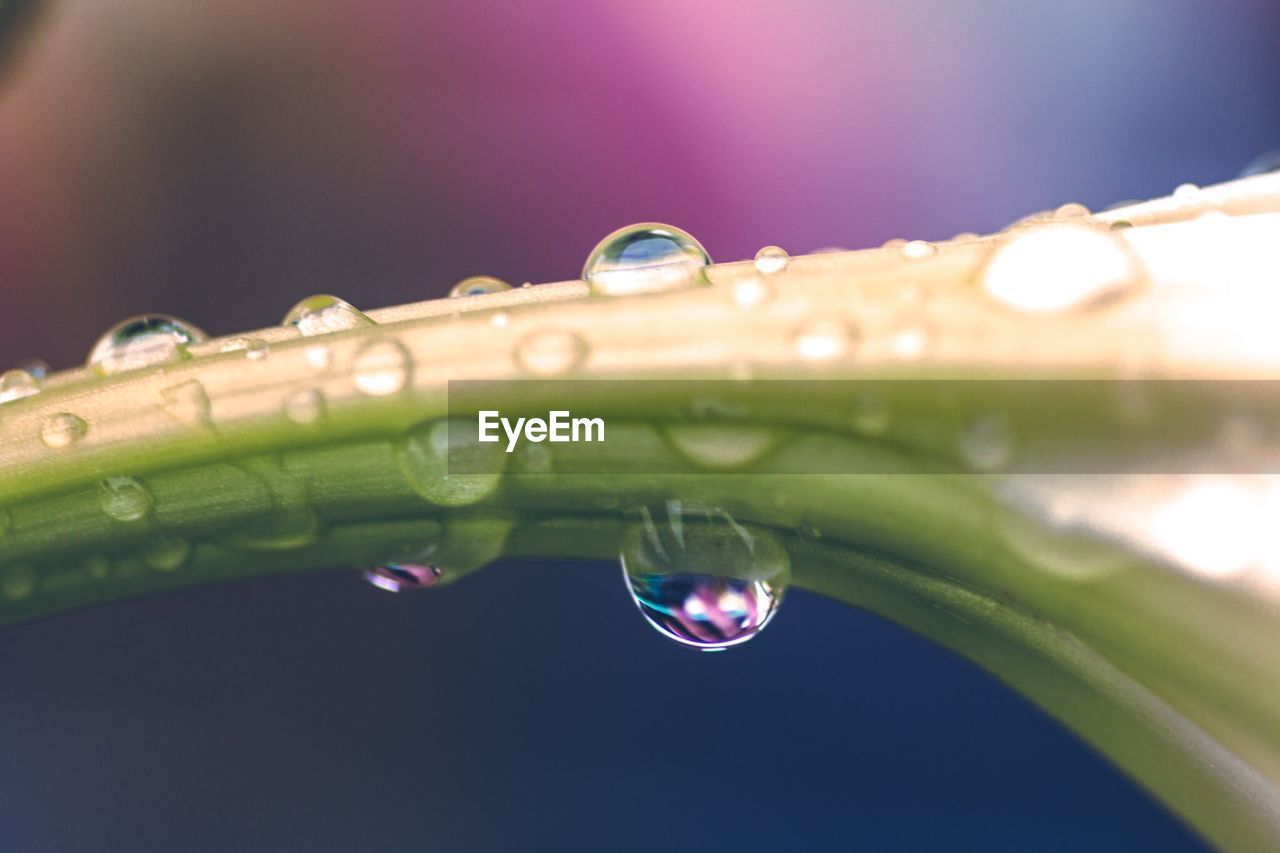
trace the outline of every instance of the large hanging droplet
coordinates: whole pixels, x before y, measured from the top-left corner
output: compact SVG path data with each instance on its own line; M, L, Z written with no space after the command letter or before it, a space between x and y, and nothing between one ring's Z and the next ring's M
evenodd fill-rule
M363 573L364 579L377 588L396 593L429 588L437 584L442 576L442 570L434 565L406 563L391 563L367 570Z
M487 295L509 291L512 287L506 282L494 277L480 275L464 279L455 285L449 292L448 297L456 298Z
M707 651L717 651L750 640L768 623L780 605L790 574L789 555L776 537L769 532L741 525L722 511L687 506L676 500L656 510L641 509L641 522L628 532L619 558L633 599L644 616L657 631L680 643Z
M296 304L283 318L282 325L295 327L304 336L313 336L348 330L364 326L374 325L374 321L362 312L338 297L322 294L309 297Z
M620 229L606 236L591 252L582 271L582 278L591 285L593 292L606 295L615 295L674 287L695 283L705 278L705 269L712 261L700 243L688 233L672 226L656 223L641 223Z
M179 319L165 315L155 314L135 317L121 322L106 332L94 346L87 360L87 366L105 376L178 361L187 356L187 348L208 338L201 330Z

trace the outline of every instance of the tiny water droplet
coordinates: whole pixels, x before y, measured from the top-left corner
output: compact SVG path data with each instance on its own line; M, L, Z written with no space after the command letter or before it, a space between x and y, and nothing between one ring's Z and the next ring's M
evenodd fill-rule
M1111 230L1120 230L1133 227L1132 222L1121 219L1111 222L1109 226Z
M1280 171L1280 149L1274 149L1263 154L1248 163L1239 177L1248 177Z
M752 308L769 300L772 296L772 289L770 284L759 277L751 276L738 281L733 285L732 294L735 304L744 309Z
M741 469L759 461L778 446L782 438L773 430L762 426L731 423L687 423L668 426L665 431L667 439L681 455L698 467L716 470Z
M1091 215L1089 208L1081 203L1071 202L1059 206L1054 212L1054 216L1059 219L1069 219L1087 217Z
M937 248L933 243L921 240L912 240L901 245L901 251L904 256L909 259L918 259L928 257L933 255L937 252Z
M178 361L187 356L187 347L207 340L204 332L184 321L167 315L155 314L135 317L124 321L111 328L100 338L91 351L86 365L104 376Z
M154 499L146 487L136 479L126 476L119 476L103 479L99 484L99 504L104 513L114 519L124 522L138 521L150 513L154 505Z
M466 278L456 284L449 292L448 296L454 298L487 295L511 290L511 286L503 280L493 277L480 275Z
M411 377L412 363L409 353L399 341L391 339L380 339L371 341L362 346L355 356L353 364L353 382L358 390L369 396L387 396L398 393L406 387Z
M89 426L84 420L73 414L63 412L50 416L41 426L41 437L44 444L50 448L57 449L68 447L84 436Z
M211 406L209 398L202 384L197 380L192 379L161 390L162 407L166 414L178 422L190 425L209 424L211 416Z
M330 295L322 294L308 297L297 303L283 318L282 325L295 327L304 336L314 336L374 325L373 320L350 304L340 298Z
M437 585L442 575L442 570L434 565L407 563L391 563L364 571L363 576L367 582L380 589L395 593L424 589Z
M286 416L293 422L304 426L317 423L324 417L326 409L325 399L321 391L313 388L305 388L291 392L286 396L283 406Z
M1013 457L1013 444L1009 426L1006 420L998 415L990 414L974 418L965 428L960 437L959 449L966 464L977 471L991 473L1005 468Z
M831 320L817 320L805 326L798 331L793 341L794 349L799 356L807 361L822 362L835 360L843 356L848 350L853 340L853 334L849 327L839 322Z
M0 404L33 395L39 392L42 386L41 380L27 369L15 368L0 374Z
M908 241L904 238L890 238L882 244L881 248L886 249L901 250L907 245Z
M398 449L398 462L407 482L420 495L435 504L445 506L463 506L473 504L485 498L498 488L509 457L501 443L478 443L474 421L461 419L440 419L414 428L408 433ZM459 473L461 469L472 473Z
M172 571L182 566L186 561L190 553L191 548L189 542L182 537L171 535L161 535L147 542L143 550L143 561L151 568L157 571Z
M687 284L704 278L705 269L711 262L709 255L697 240L681 229L659 223L640 223L619 229L605 237L591 252L584 266L581 277L590 284L593 292L606 295L615 295Z
M762 274L768 275L783 272L788 266L791 258L784 249L776 246L765 246L758 251L753 259L756 270Z
M269 344L261 339L246 337L238 337L227 341L219 350L224 353L242 352L247 359L256 361L265 358L269 353Z
M1172 193L1173 198L1177 199L1186 200L1193 199L1199 196L1201 189L1199 186L1193 183L1184 183L1177 186Z
M582 364L588 353L588 346L580 336L569 330L537 330L517 342L515 353L516 362L526 371L539 376L554 376L569 372Z
M1050 223L1014 232L996 249L982 275L983 286L988 295L1010 307L1030 312L1054 312L1086 307L1124 294L1138 286L1140 278L1139 270L1121 235L1099 228L1073 223Z
M626 534L619 558L631 595L646 620L664 636L704 651L718 651L750 640L770 621L781 603L790 574L789 554L772 533L738 524L726 513L687 507L674 500L656 511L641 510L641 522Z

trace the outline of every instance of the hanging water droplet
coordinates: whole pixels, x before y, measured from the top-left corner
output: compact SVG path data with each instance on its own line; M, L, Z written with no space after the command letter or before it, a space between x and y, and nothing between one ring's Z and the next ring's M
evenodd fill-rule
M181 537L172 535L162 535L150 540L143 548L143 561L151 568L157 571L172 571L182 566L186 561L190 553L191 547L187 540Z
M70 446L84 436L89 426L84 420L73 414L64 412L50 416L41 426L41 437L44 444L51 449L60 449Z
M412 363L409 353L400 342L392 339L380 339L371 341L362 346L355 356L353 364L353 382L358 390L369 396L388 396L399 392L406 387L411 377Z
M291 392L286 396L283 406L286 416L293 422L304 426L314 424L321 420L324 416L326 408L324 396L320 390L312 388L305 388Z
M968 424L961 434L959 448L964 461L972 468L981 472L993 472L1005 468L1012 459L1013 445L1009 425L1003 417L992 414L977 417Z
M771 285L760 277L752 276L737 281L733 286L732 294L735 304L744 309L749 309L768 301L772 296L772 290Z
M588 346L580 336L569 330L537 330L517 342L515 357L518 364L527 372L540 376L553 376L566 373L581 365L588 353Z
M711 262L707 252L697 240L681 229L658 223L642 223L622 228L606 236L590 253L581 275L597 294L616 295L693 283L705 277L705 269Z
M92 348L86 365L104 376L173 362L186 357L188 346L205 341L207 336L196 327L171 316L157 314L139 316L123 321L106 332Z
M1263 154L1249 162L1241 173L1240 177L1247 177L1280 171L1280 149L1274 149Z
M269 353L269 344L261 339L246 337L237 337L226 341L219 350L224 353L237 352L242 352L247 359L256 361L265 358Z
M716 651L751 640L770 620L780 605L790 574L789 556L777 538L769 532L738 524L725 512L689 507L673 500L655 512L642 508L641 521L626 534L619 559L630 591L643 616L659 632L675 641L706 651Z
M454 286L449 292L448 296L454 298L487 295L511 290L511 286L503 280L493 277L480 275L465 278Z
M0 374L0 404L33 395L39 392L42 386L41 380L29 371L19 368L15 368Z
M154 505L154 499L148 489L139 481L131 477L118 476L104 479L99 484L99 505L105 514L118 521L129 522L141 519L150 513Z
M850 347L853 340L853 334L850 328L844 324L831 320L817 320L805 326L798 331L793 341L794 349L799 356L807 361L820 362L831 361L842 357Z
M161 390L162 407L166 414L178 422L189 425L209 424L211 416L211 406L209 398L202 384L197 380L192 379Z
M918 259L928 257L933 255L937 252L937 248L933 243L921 240L913 240L905 243L901 247L901 251L904 256L909 259Z
M765 246L758 251L754 258L754 265L758 272L768 275L783 272L788 266L791 258L784 249L776 246Z
M1086 307L1131 291L1139 284L1139 271L1121 236L1108 230L1071 223L1051 223L1015 232L994 253L982 276L983 287L991 297L1011 307L1030 312L1052 312Z
M282 325L295 327L304 336L314 336L374 325L374 321L366 315L345 301L335 296L322 294L312 296L298 302L283 318Z
M442 575L442 570L434 565L407 563L391 563L363 571L363 577L375 587L395 593L429 588L437 584Z
M478 443L474 421L456 418L438 420L416 427L408 433L398 450L398 462L407 482L418 494L435 504L445 506L461 506L473 504L492 494L499 486L509 456L500 443Z

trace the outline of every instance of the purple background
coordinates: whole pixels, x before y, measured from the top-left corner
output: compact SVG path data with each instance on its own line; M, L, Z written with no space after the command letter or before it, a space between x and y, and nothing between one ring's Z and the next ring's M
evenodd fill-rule
M330 290L365 308L438 296L465 274L490 273L515 282L571 279L601 235L631 221L657 219L691 229L720 261L748 257L765 242L797 252L995 229L1029 212L1076 200L1093 207L1229 178L1259 152L1280 145L1280 11L1269 3L1120 0L1065 3L829 0L592 2L55 0L38 14L0 72L0 363L40 355L59 368L80 362L102 328L134 312L169 311L219 335L274 323L300 296ZM303 575L180 593L67 616L0 634L0 848L7 850L708 850L898 848L1175 849L1196 843L1137 790L1047 718L970 666L875 617L795 594L761 640L720 656L699 656L662 641L641 623L613 567L504 565L452 589L401 598L366 589L352 573Z

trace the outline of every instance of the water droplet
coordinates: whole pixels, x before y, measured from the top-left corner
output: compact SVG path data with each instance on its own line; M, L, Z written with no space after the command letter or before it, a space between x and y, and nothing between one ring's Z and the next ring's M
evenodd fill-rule
M39 392L42 386L41 380L29 371L19 368L15 368L0 374L0 404L33 395Z
M647 621L662 634L678 642L706 651L717 651L750 640L770 621L781 603L790 574L789 556L776 537L769 532L740 525L724 512L691 508L674 500L658 511L641 510L641 521L625 537L619 560L634 601Z
M805 360L817 362L831 361L842 357L850 347L853 337L851 330L844 324L831 320L818 320L803 327L796 335L793 342L796 353Z
M737 281L733 286L732 293L734 302L740 307L746 309L752 308L769 300L772 295L772 289L769 283L758 277L752 276Z
M769 428L747 424L719 423L693 423L672 425L665 430L666 437L675 449L696 466L717 470L739 469L757 462L775 448L781 440L779 435Z
M658 223L642 223L622 228L606 236L590 253L581 275L597 294L615 295L692 283L703 278L705 269L711 262L707 252L697 240L681 229Z
M172 571L182 566L186 561L190 553L191 547L187 540L179 536L167 535L162 535L150 540L143 548L143 561L151 568L158 571Z
M105 514L119 521L129 522L141 519L150 513L154 505L154 500L151 494L143 484L134 478L125 476L105 478L99 484L99 504Z
M483 275L469 277L461 281L450 290L448 295L452 298L486 295L503 292L511 289L510 285L498 278Z
M374 325L373 320L345 301L337 297L323 294L309 297L298 302L283 318L282 325L296 327L303 336L314 336Z
M756 253L754 260L754 264L757 271L766 275L778 273L784 271L789 264L790 257L784 249L776 246L765 246Z
M1137 286L1140 274L1121 237L1107 230L1076 224L1052 223L1013 233L994 253L982 276L983 288L994 299L1016 309L1032 312L1050 312L1081 308L1121 295Z
M1054 216L1059 219L1069 219L1087 217L1091 215L1089 208L1083 204L1072 202L1059 206L1054 212Z
M916 361L922 359L928 354L933 338L928 325L922 321L903 321L889 332L889 348L894 357L906 361Z
M1176 186L1172 193L1172 198L1183 200L1189 200L1198 197L1201 191L1200 187L1193 183L1184 183Z
M28 597L35 589L35 574L29 566L11 566L3 571L3 578L0 582L0 591L7 598L13 601L18 601Z
M405 388L411 378L412 364L409 353L399 341L388 339L377 339L364 344L356 354L353 364L353 382L358 390L370 396L386 396L398 393Z
M899 250L900 251L906 246L908 241L903 238L892 238L887 240L882 244L882 248L887 249Z
M937 251L936 246L932 243L920 240L913 240L901 245L901 252L906 258L913 259L918 259L928 257L934 255Z
M139 316L121 322L106 332L93 347L86 365L104 376L174 362L186 357L188 346L207 340L205 334L196 327L171 316L157 314Z
M565 330L544 330L533 332L518 342L515 353L517 363L527 372L540 376L553 376L567 373L582 364L588 354L588 346L580 336L573 332Z
M972 468L981 472L993 472L1005 468L1013 457L1013 444L1008 423L1004 418L998 415L990 414L974 418L965 428L961 434L959 448L964 461Z
M324 417L326 409L325 399L321 391L313 388L306 388L292 392L286 396L283 407L286 415L293 422L304 426L317 423Z
M44 444L50 448L57 449L68 447L84 436L88 428L87 423L76 415L64 412L50 416L41 426L41 437Z
M375 587L395 593L429 588L437 584L442 575L442 570L434 565L407 563L391 563L363 571L363 577Z
M1121 219L1111 222L1109 226L1111 230L1120 230L1133 227L1132 222Z
M208 424L210 420L211 404L203 385L197 380L193 379L162 389L161 394L163 411L177 422L190 425Z
M499 487L508 457L501 443L478 443L474 420L456 419L440 419L418 427L409 432L398 450L398 461L407 482L420 495L435 504L443 506L463 506L473 504L492 494Z
M1261 155L1250 162L1241 173L1239 177L1247 177L1280 171L1280 149L1274 149Z
M224 353L237 352L242 352L247 359L256 361L265 358L269 353L270 348L268 343L260 339L247 337L237 337L226 341L219 350Z

